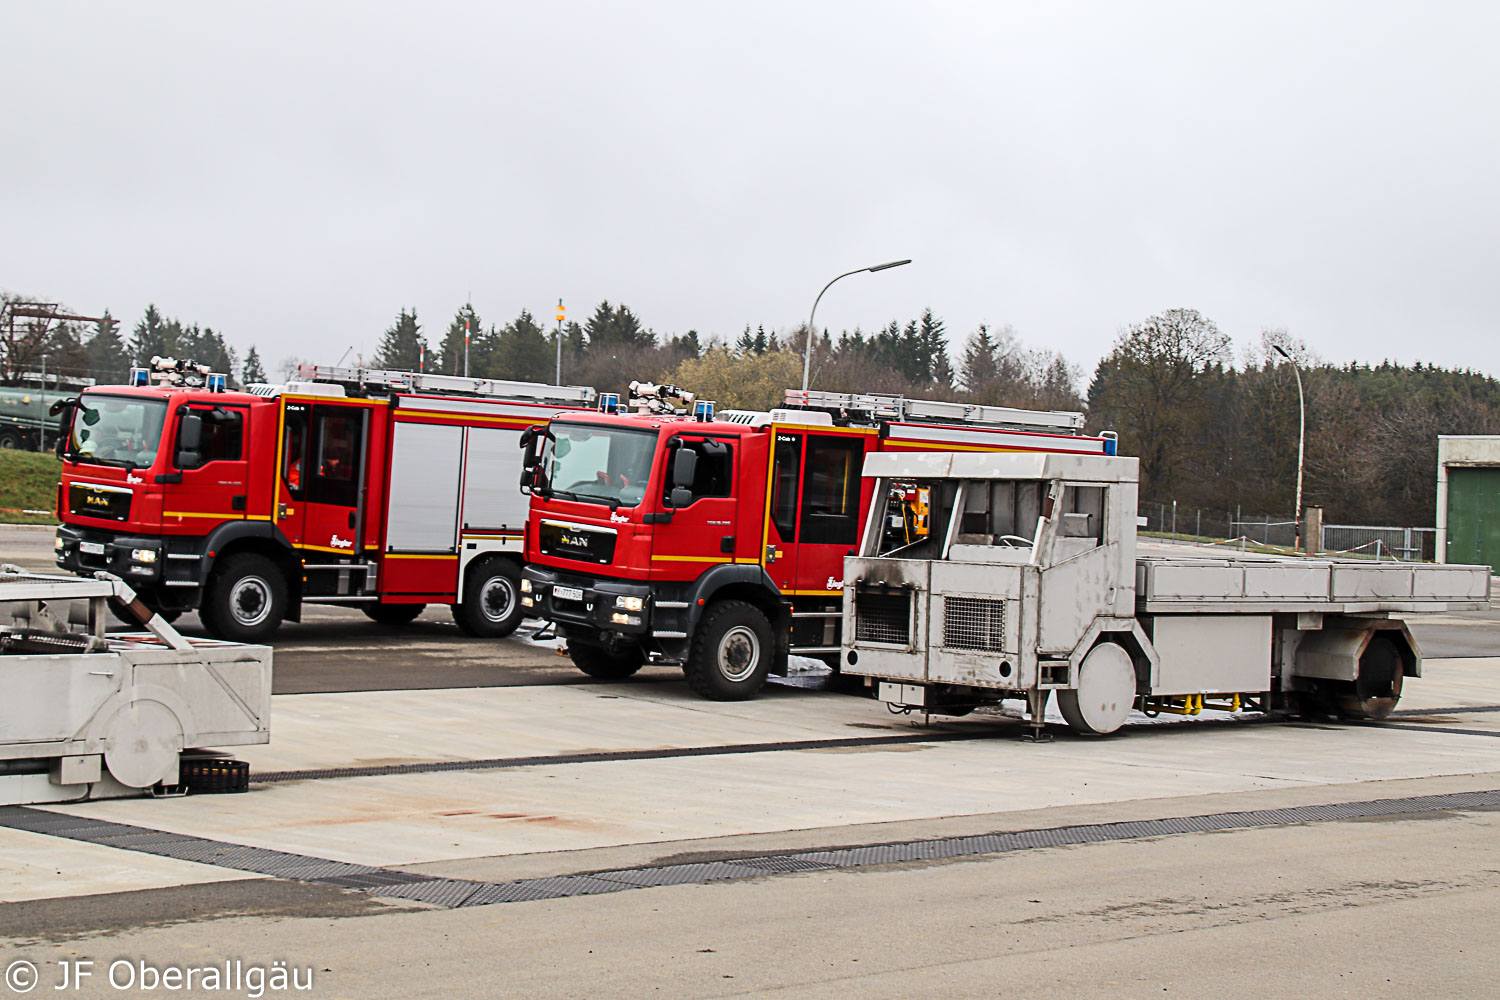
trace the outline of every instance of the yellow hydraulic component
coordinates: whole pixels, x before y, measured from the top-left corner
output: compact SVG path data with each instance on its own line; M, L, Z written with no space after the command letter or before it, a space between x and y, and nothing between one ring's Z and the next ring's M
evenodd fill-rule
M1248 702L1239 692L1227 696L1229 701L1207 701L1206 696L1202 694L1143 699L1143 710L1149 713L1173 714L1188 716L1196 716L1206 709L1215 711L1238 712L1247 707Z

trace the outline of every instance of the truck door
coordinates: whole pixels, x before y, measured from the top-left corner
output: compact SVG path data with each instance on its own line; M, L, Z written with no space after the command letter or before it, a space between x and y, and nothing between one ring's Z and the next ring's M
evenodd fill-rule
M362 547L357 543L363 506L368 432L368 406L287 401L285 406L277 516L282 530L293 544L309 550L340 554L358 554Z
M777 430L771 462L767 524L765 530L763 560L766 571L778 588L785 594L795 588L797 576L797 527L802 475L803 434Z
M737 545L736 526L737 501L733 472L740 442L736 437L684 436L677 439L679 446L666 448L666 467L662 480L664 505L671 491L671 469L679 448L697 452L690 504L674 509L671 529L653 533L652 559L655 569L678 579L692 579L715 563L732 562Z
M861 514L862 469L866 435L827 435L808 433L804 442L795 559L794 592L808 594L842 594L843 559L855 550L862 524Z
M246 407L197 402L180 406L174 419L173 446L167 465L181 480L167 489L164 500L164 524L179 524L205 532L219 520L243 519L246 515L248 499L248 464L245 458L249 444L246 433L248 412ZM184 417L197 416L200 428L197 450L188 451L182 447L181 429Z

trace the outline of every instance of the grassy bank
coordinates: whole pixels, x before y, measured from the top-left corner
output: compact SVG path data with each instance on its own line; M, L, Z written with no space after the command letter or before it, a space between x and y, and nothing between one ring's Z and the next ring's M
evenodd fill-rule
M26 510L51 511L54 506L61 462L51 454L41 454L6 449L0 451L0 523L41 524L56 524L56 519L51 513L27 514Z

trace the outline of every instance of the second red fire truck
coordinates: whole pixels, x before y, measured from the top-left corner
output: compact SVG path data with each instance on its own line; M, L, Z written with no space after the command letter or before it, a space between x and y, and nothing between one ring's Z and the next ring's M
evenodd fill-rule
M260 641L310 603L351 605L382 624L410 622L429 604L449 604L456 622L471 635L508 635L522 619L518 591L527 500L516 488L522 431L561 412L591 407L593 389L370 369L303 366L293 382L225 392L224 377L176 359L155 359L153 370L136 369L131 386L93 386L61 406L63 413L56 562L81 575L107 569L125 578L150 606L170 617L196 609L211 635L239 641Z
M670 386L647 386L635 413L565 413L527 433L521 484L532 492L521 600L529 613L555 624L576 666L599 679L627 677L649 661L681 665L695 692L720 701L753 697L771 672L785 673L790 653L835 659L840 651L844 561L865 533L892 527L870 524L871 481L861 476L864 455L872 451L1040 451L1113 455L1114 435L1084 436L1082 414L791 389L784 407L767 412L726 411L715 417L711 407Z

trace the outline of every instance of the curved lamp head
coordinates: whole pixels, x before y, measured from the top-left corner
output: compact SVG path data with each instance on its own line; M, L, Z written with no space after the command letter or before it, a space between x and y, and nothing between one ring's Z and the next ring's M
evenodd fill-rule
M905 259L896 261L888 262L872 266L864 270L871 273L900 266L911 263L911 259Z

